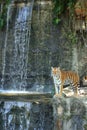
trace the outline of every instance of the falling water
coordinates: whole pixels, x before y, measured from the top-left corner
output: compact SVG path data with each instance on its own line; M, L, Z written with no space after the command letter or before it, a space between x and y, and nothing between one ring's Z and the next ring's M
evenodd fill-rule
M2 70L2 74L1 85L2 89L4 89L6 77L8 64L10 63L11 64L10 67L9 77L11 77L10 82L11 87L15 89L19 89L17 88L18 86L20 90L22 88L20 87L25 87L26 85L27 72L28 56L29 46L30 36L31 22L32 10L34 1L33 0L31 4L23 4L25 5L21 7L17 7L17 15L15 21L14 32L12 35L14 38L14 42L13 40L11 44L12 46L12 52L11 57L9 63L7 62L7 53L9 41L9 21L12 11L13 0L9 6L8 5L7 16L7 20L6 33L4 47L2 57L3 61L2 66L3 66ZM14 101L16 102L0 102L0 129L7 130L28 130L29 128L30 119L29 115L31 104L32 103L26 102L18 102Z
M0 122L0 128L0 129L7 130L29 130L30 118L30 113L31 103L25 102L27 103L21 102L0 102L0 121L2 120L2 122Z
M10 34L9 27L9 23L10 9L13 8L11 5L9 5L7 13L7 24L6 35L4 48L3 55L3 60L2 67L3 65L2 74L2 81L1 79L2 85L2 87L3 89L6 83L5 80L6 73L7 75L6 68L8 65L9 67L9 71L8 73L10 80L9 86L10 85L12 89L19 90L25 90L25 89L27 85L27 81L26 83L27 77L27 72L28 58L29 46L30 38L31 24L32 12L34 0L28 3L23 3L18 5L17 7L17 11L15 19L15 21L13 29L14 30L13 34ZM7 47L9 43L8 41L9 39L9 35L12 35L13 39L13 40L10 46L12 46L12 49L10 59L8 62L10 63L7 63Z
M2 67L3 67L2 72L2 76L1 83L2 83L1 87L3 90L3 88L5 77L4 78L5 74L6 60L6 53L7 43L8 35L9 21L9 17L11 6L12 5L9 5L7 11L7 18L6 22L7 20L6 31L5 41L3 53L2 56L3 54L2 60L3 58ZM13 1L12 0L12 2L13 2ZM11 4L12 4L12 3L11 2Z
M24 86L24 90L26 85L27 85L26 81L27 77L27 70L28 56L29 46L30 36L29 38L30 34L31 22L32 10L32 6L33 8L32 4L30 5L26 5L18 9L18 13L16 14L18 14L16 18L14 32L15 41L14 42L13 57L13 66L11 70L12 73L11 74L13 78L12 79L12 84L14 87L15 88L19 89L18 88L19 86L20 91L22 88L22 91Z

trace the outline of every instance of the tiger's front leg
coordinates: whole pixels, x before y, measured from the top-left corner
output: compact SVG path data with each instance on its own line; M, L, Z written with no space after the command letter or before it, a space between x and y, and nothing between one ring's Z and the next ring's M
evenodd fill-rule
M62 96L63 88L63 84L61 84L60 91L60 96Z
M60 86L56 84L55 85L55 96L59 96L60 94Z

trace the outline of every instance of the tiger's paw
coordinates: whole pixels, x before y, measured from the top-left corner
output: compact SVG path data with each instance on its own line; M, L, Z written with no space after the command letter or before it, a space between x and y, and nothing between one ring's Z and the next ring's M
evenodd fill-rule
M53 96L56 97L61 97L62 95L57 93Z
M74 94L73 97L77 97L76 98L80 96L78 94Z

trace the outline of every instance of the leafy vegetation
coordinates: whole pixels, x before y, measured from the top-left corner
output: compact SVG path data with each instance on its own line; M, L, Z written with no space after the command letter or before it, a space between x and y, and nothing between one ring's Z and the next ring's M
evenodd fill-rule
M74 23L76 22L76 17L77 19L76 13L80 13L77 15L82 15L82 17L85 16L85 11L83 11L86 7L85 8L86 2L86 0L80 1L82 0L77 1L79 0L53 0L53 22L55 25L59 24L63 19L64 21L64 17L61 16L67 16L67 20L63 22L62 27L63 34L65 38L66 38L69 43L74 44L79 42L80 43L82 44L80 45L85 45L86 48L87 46L86 41L87 37L87 33L85 33L85 30L83 28L83 24L81 24L84 23L84 25L86 21L83 20L84 19L79 19L79 20L78 24ZM80 10L80 12L75 12L78 11L78 7ZM80 22L82 21L82 23Z
M10 2L10 0L4 0L6 1L0 0L0 29L3 29L6 24L6 21L7 9Z
M76 2L76 0L53 0L53 5L54 19L53 20L54 24L58 24L61 20L61 15L69 10L71 17L73 15L74 7L74 6Z

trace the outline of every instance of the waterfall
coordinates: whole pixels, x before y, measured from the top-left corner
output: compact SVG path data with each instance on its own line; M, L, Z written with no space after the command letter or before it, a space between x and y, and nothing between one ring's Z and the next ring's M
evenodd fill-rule
M27 102L26 103L22 102L14 102L8 101L10 102L0 102L0 111L1 115L0 113L0 118L2 121L0 125L0 129L7 130L29 130L30 119L29 112L30 114L31 103Z
M18 9L18 13L16 14L18 14L16 18L14 30L15 30L14 33L15 40L14 41L13 57L13 66L11 70L11 74L13 78L12 79L12 84L14 87L15 88L22 90L21 89L23 90L24 87L24 90L27 83L26 81L27 77L27 72L28 56L29 47L30 35L31 23L32 9L32 5L26 5Z
M7 84L5 77L7 74L8 72L9 81L10 79L9 85L11 88L9 89L20 90L25 90L27 85L27 70L28 60L29 44L30 40L31 24L32 12L34 0L28 3L22 3L17 5L17 11L14 21L15 19L14 23L13 30L12 34L9 33L11 33L10 29L9 18L11 12L12 14L12 11L10 11L13 7L14 4L11 3L8 8L7 15L7 23L6 32L5 43L3 53L3 60L2 67L3 65L2 74L2 81L1 79L2 85L2 89L4 89L5 84ZM9 44L12 44L10 45L12 50L10 55L10 59L7 55L8 55L7 52L9 48L7 50L7 46L9 46ZM11 42L12 43L9 43L9 37L11 35L12 35L12 38L13 38ZM9 66L9 70L7 73L6 68L8 66ZM9 59L8 64L7 61L8 57ZM8 89L7 87L6 89Z
M11 6L12 5L9 5L7 11L7 18L6 23L7 21L6 30L5 42L3 52L2 56L3 54L2 60L3 58L2 64L2 68L3 66L2 70L2 74L1 85L2 90L3 89L5 77L5 73L6 61L6 53L7 43L8 35L9 21L9 17ZM12 0L12 2L13 2L13 1ZM12 4L12 3L11 2L11 4Z

